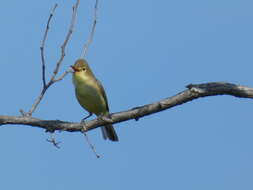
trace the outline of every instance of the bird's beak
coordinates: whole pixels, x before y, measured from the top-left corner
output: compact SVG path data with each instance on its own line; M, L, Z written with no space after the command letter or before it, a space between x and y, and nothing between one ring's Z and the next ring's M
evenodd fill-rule
M80 70L76 69L72 64L71 67L74 73L79 71Z

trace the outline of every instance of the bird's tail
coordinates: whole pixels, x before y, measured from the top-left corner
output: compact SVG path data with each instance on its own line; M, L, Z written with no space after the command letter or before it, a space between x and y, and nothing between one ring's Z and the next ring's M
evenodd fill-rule
M105 139L107 139L107 138L112 141L119 141L117 134L115 130L112 125L105 125L107 126L103 126L101 127L104 140Z

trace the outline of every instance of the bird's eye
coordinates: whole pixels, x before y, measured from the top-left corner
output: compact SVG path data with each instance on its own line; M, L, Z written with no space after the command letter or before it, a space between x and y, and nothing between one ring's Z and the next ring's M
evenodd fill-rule
M81 69L84 71L86 71L86 68Z

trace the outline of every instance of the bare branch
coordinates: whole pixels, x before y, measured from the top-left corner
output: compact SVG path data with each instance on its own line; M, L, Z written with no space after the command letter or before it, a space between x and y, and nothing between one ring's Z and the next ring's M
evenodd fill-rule
M42 72L43 88L40 94L35 101L35 102L27 113L26 113L22 110L20 110L21 114L24 116L31 116L43 98L45 93L50 86L56 82L61 80L71 71L66 71L62 76L57 79L55 79L58 73L63 60L64 60L65 54L65 49L68 43L73 32L74 27L76 19L78 6L79 6L80 0L76 0L76 2L74 6L73 7L73 11L70 26L67 34L63 43L61 47L61 55L57 63L50 80L47 84L46 82L45 75L45 64L44 51L44 47L47 36L47 35L49 28L50 21L57 6L56 4L50 15L47 23L47 27L42 41L41 50L42 68Z
M65 49L69 40L70 40L70 38L73 32L76 20L78 5L79 7L80 0L77 0L75 5L73 7L73 11L71 21L68 32L64 41L61 47L61 55L59 59L53 72L53 74L51 78L51 79L48 84L51 85L51 83L54 83L55 78L58 73L63 60L65 56Z
M70 68L62 74L59 78L54 79L54 82L57 82L63 79L68 73L72 72L72 69Z
M12 124L16 124L33 126L43 128L47 130L52 132L57 130L64 131L74 132L76 131L81 132L84 130L85 132L107 124L117 123L132 119L138 120L139 118L162 111L202 97L221 95L229 95L242 98L249 98L253 99L253 88L249 88L249 87L222 82L212 82L214 83L196 84L191 84L187 86L188 89L179 93L176 95L169 98L164 99L157 102L138 107L125 111L111 114L107 117L111 119L101 119L97 118L85 123L85 130L82 123L76 123L64 121L56 120L41 120L36 118L28 117L1 116L0 117L0 125Z
M44 35L42 40L40 49L41 55L42 70L42 74L43 88L47 87L46 86L45 68L45 59L44 52L45 44L48 34L50 22L58 5L56 4L55 4L52 10L48 19Z
M81 58L84 58L86 56L88 49L91 44L93 40L94 35L97 22L97 18L98 4L98 0L96 0L95 4L94 11L93 21L92 28L87 41L84 45L82 55L81 53Z

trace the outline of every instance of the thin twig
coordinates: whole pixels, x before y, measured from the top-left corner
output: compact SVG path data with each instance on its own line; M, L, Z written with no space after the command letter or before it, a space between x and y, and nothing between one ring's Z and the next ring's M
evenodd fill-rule
M100 0L96 0L95 4L94 11L93 21L92 28L87 41L84 45L82 55L81 53L81 58L84 58L86 56L88 49L91 44L93 40L94 35L97 22L97 17L98 5L98 1Z
M45 71L45 59L44 52L45 44L48 34L50 22L58 5L59 4L55 4L52 10L48 19L46 27L43 38L42 40L40 49L41 55L42 70L42 74L43 88L47 87L46 86L46 82Z
M70 68L64 72L59 78L55 78L54 81L55 82L57 82L63 79L68 73L72 72L72 69Z
M82 119L80 123L82 126L82 132L84 136L87 143L97 158L100 158L100 156L96 151L94 146L91 142L86 132L87 130L85 125L85 121Z
M60 66L61 65L63 60L65 56L65 49L69 40L70 40L70 38L73 32L76 20L78 5L79 7L80 0L77 0L75 5L74 5L72 9L73 9L73 11L71 21L68 32L64 41L61 47L61 57L59 59L53 72L53 74L49 82L49 84L54 83L55 78L59 70Z
M86 140L86 141L93 152L97 158L100 158L100 156L96 151L94 145L93 145L88 137L87 133L84 131L83 132L84 136Z
M37 107L43 98L46 91L48 87L48 85L46 85L42 90L40 94L37 98L32 106L28 112L26 113L21 109L20 111L23 116L30 117Z

